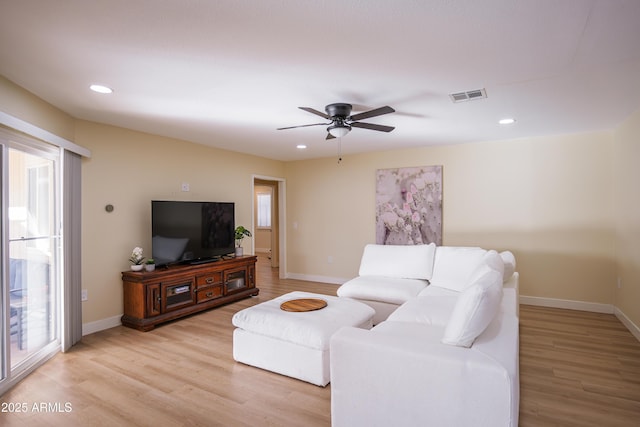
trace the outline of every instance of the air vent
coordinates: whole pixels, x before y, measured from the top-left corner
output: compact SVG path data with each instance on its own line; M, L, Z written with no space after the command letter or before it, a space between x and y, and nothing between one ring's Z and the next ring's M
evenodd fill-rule
M483 99L487 97L485 89L478 89L464 92L454 93L449 95L451 99L454 103L479 99Z

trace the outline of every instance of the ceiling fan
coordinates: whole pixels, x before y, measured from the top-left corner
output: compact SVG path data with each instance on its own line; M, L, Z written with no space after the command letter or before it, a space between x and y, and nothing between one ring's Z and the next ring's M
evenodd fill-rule
M386 114L396 112L393 108L386 106L353 115L351 115L352 105L347 103L333 103L325 107L326 114L309 107L299 107L300 109L327 119L331 123L319 123L279 128L276 130L281 130L321 125L328 126L326 140L344 136L350 132L352 127L362 128L372 130L386 132L391 132L395 127L359 122L361 120Z

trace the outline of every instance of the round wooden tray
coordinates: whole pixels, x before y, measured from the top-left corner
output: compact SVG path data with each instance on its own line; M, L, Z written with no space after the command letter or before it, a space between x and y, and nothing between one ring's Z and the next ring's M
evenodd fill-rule
M292 312L305 312L318 310L323 308L327 306L327 302L325 300L313 298L301 298L287 301L282 303L280 307L282 310Z

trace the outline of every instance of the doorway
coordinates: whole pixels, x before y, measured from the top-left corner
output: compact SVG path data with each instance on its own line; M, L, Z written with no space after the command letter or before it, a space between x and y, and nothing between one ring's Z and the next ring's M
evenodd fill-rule
M60 229L58 195L58 151L44 147L38 148L32 145L23 145L14 141L7 141L2 147L2 204L3 224L1 261L3 274L2 286L3 304L2 334L4 344L2 354L3 365L1 383L15 378L59 348L59 314L60 290L59 267Z
M284 257L283 239L284 231L283 221L284 191L284 180L275 178L261 177L254 177L253 184L253 198L254 205L253 214L254 240L253 238L254 251L257 255L268 257L272 268L280 268ZM279 275L282 278L282 268Z

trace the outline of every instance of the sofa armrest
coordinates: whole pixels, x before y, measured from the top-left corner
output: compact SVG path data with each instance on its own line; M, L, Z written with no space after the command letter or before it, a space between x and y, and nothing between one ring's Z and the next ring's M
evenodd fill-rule
M493 358L472 348L463 348L441 344L443 328L403 322L385 322L373 330L342 328L332 337L330 351L331 355L332 423L333 427L350 426L406 426L429 425L482 426L517 426L519 390L514 390L514 377Z
M503 299L509 299L506 302L508 306L515 310L515 314L519 317L519 302L520 298L519 291L519 273L515 271L508 281L503 284L504 295Z

